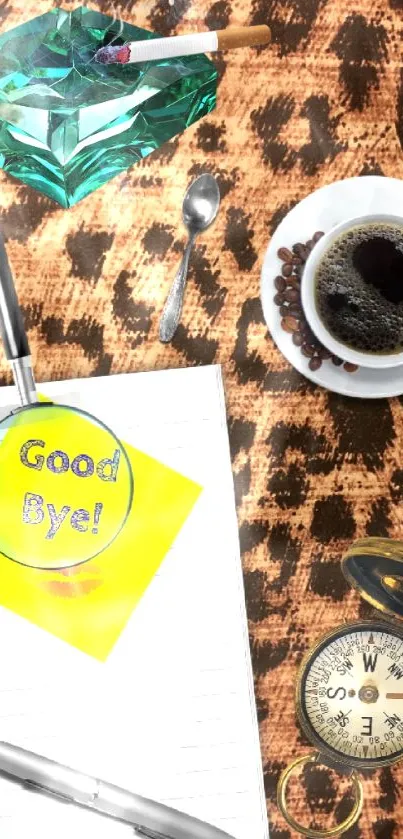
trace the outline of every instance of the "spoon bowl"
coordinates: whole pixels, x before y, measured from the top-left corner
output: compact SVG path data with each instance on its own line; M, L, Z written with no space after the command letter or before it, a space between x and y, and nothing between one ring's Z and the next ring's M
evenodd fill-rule
M189 234L197 234L207 229L217 216L220 203L220 195L217 182L212 175L206 173L198 177L189 187L185 195L183 203L183 217L184 223L188 230Z

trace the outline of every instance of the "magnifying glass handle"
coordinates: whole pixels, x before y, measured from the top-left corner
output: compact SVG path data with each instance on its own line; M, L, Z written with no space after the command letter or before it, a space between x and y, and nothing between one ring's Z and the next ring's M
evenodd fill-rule
M36 384L34 378L30 356L26 356L18 359L13 359L11 363L13 374L14 382L17 388L21 405L24 406L35 404L38 402L38 398L36 390Z
M22 315L6 250L3 236L0 232L0 330L4 344L6 356L12 367L15 384L17 387L22 405L28 405L37 402L36 388L32 368L30 350Z

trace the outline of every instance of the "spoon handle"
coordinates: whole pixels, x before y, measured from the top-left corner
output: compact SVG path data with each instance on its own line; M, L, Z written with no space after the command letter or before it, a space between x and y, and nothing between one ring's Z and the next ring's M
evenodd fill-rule
M189 260L195 237L190 235L188 243L184 252L182 260L167 298L161 319L159 332L160 340L165 343L171 341L175 333L180 320L188 271Z

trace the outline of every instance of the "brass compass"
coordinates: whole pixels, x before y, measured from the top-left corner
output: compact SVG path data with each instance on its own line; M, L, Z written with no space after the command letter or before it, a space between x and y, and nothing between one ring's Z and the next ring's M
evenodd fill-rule
M342 570L348 582L373 606L377 613L375 619L345 624L322 636L304 658L297 678L296 695L296 709L301 726L316 750L300 757L287 767L279 780L277 800L279 808L290 826L305 836L322 838L341 835L359 819L363 804L363 789L357 770L388 766L403 759L403 541L372 538L355 542L342 561ZM292 775L307 763L321 763L351 778L355 800L352 811L345 821L332 828L320 830L308 828L298 823L289 812L287 802L287 786Z

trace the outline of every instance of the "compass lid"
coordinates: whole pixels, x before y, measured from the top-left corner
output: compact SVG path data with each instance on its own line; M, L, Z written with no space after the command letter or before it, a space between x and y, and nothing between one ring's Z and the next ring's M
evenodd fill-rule
M363 598L379 611L392 617L403 621L403 541L376 537L362 539L354 542L342 560L342 571L349 584L358 591Z

